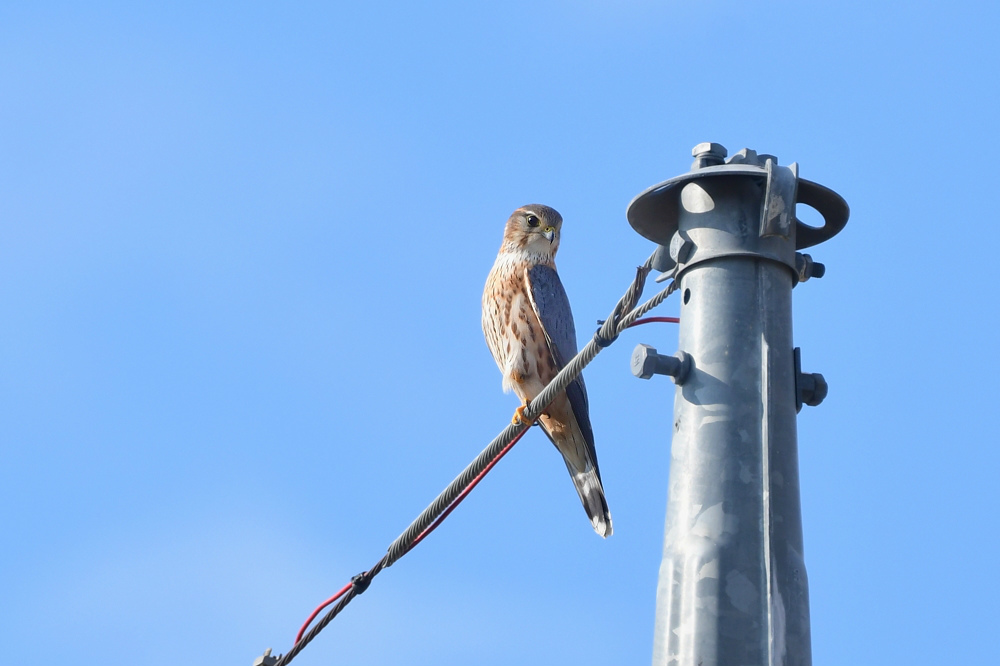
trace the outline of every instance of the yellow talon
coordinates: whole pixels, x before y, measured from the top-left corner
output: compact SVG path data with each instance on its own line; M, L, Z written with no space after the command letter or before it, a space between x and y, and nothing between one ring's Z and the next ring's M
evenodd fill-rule
M529 406L526 404L517 408L514 415L512 419L512 424L516 425L522 423L530 425L532 421L527 420L524 415L524 411Z

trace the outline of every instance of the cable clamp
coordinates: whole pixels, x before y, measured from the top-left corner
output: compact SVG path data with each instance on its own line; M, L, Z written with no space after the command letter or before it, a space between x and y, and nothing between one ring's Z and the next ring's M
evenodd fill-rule
M366 571L351 577L352 588L357 596L365 592L368 588L371 582L371 578L368 571Z
M618 334L610 338L611 339L604 338L600 335L600 331L596 331L593 337L594 341L598 346L602 348L606 348L616 341L618 337Z

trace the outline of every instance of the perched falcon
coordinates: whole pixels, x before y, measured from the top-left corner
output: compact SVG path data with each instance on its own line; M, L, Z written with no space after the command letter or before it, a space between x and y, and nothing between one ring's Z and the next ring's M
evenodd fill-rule
M517 410L515 421L520 418L527 403L535 398L577 352L576 334L569 301L556 271L554 260L559 244L562 219L558 211L543 205L533 204L517 209L507 221L501 248L487 280L483 296L482 324L487 343L503 375L503 390L513 392L526 404ZM600 477L584 382L581 375L558 395L539 418L543 430L562 455L586 511L596 532L604 538L612 534L612 522Z

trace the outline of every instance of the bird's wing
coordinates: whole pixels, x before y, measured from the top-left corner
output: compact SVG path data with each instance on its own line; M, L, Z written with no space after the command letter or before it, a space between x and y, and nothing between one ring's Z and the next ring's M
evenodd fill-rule
M549 349L558 368L562 368L578 353L575 328L568 298L556 271L551 267L543 265L535 265L525 270L528 295L535 313L542 327ZM585 386L581 375L567 386L566 392L572 408L588 446L591 459L596 467L596 453L592 429L589 418L589 405Z
M562 368L577 352L575 328L568 298L556 271L551 267L543 265L535 265L525 270L528 293L532 306L542 327L551 352L558 367Z

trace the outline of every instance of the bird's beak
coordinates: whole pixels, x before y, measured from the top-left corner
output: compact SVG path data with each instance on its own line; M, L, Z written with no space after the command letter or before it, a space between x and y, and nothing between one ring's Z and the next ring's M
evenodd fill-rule
M543 231L543 235L550 243L550 244L554 241L555 231L554 227L548 226Z

